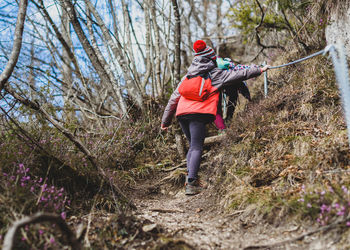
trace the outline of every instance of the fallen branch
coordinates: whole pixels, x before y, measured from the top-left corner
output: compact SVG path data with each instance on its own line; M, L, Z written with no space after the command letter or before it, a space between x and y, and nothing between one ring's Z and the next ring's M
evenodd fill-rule
M153 212L166 213L184 213L184 211L182 210L177 210L161 209L151 209L149 210Z
M83 249L80 243L74 234L70 229L66 223L61 217L60 215L44 213L40 212L34 215L26 217L14 222L6 234L4 239L3 250L12 250L14 246L13 247L16 234L20 228L25 227L26 225L39 223L47 221L56 223L59 227L62 233L66 235L69 245L74 249Z
M205 138L204 145L209 144L210 144L214 143L219 142L225 138L227 136L223 134L221 135L213 136Z
M213 136L205 138L204 145L212 144L215 143L219 142L225 138L225 135L223 134L221 135ZM177 145L175 144L174 144L169 147L172 149L176 149Z
M270 249L270 248L282 245L296 241L301 240L307 236L323 231L327 231L334 228L340 224L344 223L350 219L350 217L347 217L346 219L336 222L333 223L329 225L321 227L296 237L278 242L268 244L256 245L246 246L248 247L243 248L244 250L253 249L263 249L265 248Z

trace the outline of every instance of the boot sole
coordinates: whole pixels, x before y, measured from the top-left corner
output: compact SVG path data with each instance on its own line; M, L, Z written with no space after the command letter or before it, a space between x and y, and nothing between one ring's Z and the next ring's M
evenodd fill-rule
M195 195L201 193L201 191L187 192L186 190L185 194L188 195Z

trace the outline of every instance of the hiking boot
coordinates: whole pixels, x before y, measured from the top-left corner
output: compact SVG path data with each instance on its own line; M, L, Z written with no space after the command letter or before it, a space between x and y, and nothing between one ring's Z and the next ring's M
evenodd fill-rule
M196 179L192 181L187 181L185 185L186 185L185 194L188 195L194 195L200 193L202 190L202 185L201 187L199 179Z

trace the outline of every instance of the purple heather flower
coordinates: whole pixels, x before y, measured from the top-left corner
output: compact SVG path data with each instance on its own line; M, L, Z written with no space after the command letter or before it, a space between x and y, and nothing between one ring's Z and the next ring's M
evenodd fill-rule
M53 236L52 238L51 236L50 241L51 244L55 243L55 240Z
M42 229L39 229L39 233L41 236L44 232Z
M350 227L350 221L347 221L346 224L346 226Z
M322 213L328 209L328 206L324 204L322 204L320 208L321 209L321 213Z
M326 192L323 190L323 192L322 190L320 194L322 195L325 195Z
M339 216L343 216L345 213L342 211L338 211L337 214Z
M61 218L65 220L66 218L66 213L64 212L61 213Z
M309 203L307 203L307 207L310 208L313 206Z

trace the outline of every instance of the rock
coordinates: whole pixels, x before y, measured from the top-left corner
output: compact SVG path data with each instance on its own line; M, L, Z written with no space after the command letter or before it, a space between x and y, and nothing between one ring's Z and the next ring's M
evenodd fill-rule
M145 232L149 232L155 229L156 227L157 229L157 224L147 224L149 225L144 225L142 228L143 231Z
M350 58L350 32L349 28L350 24L350 5L345 5L341 7L344 8L341 12L337 11L333 11L330 15L330 18L329 25L327 25L325 32L327 43L328 44L335 44L338 42L342 41L342 42L345 47L345 48L348 58Z

